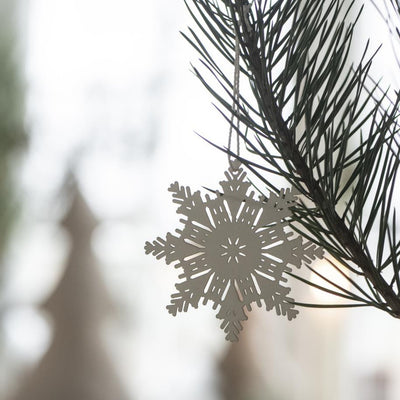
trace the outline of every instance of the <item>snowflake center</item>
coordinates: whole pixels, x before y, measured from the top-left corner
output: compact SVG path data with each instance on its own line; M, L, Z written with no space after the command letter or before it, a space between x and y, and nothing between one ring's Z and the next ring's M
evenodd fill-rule
M239 237L233 239L229 237L228 237L226 243L221 245L222 250L221 255L222 257L226 257L228 263L234 262L239 265L240 259L242 257L246 257L246 255L244 251L247 246L246 245L241 243Z

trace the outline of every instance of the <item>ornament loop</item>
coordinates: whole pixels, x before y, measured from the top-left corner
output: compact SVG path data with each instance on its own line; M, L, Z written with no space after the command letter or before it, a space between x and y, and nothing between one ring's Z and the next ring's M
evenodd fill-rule
M240 77L240 48L239 33L236 29L234 24L235 47L234 70L234 77L232 99L233 97L232 109L232 113L230 121L229 131L228 138L228 160L231 168L236 169L238 168L237 163L233 163L231 153L233 128L236 132L236 152L238 157L240 154L240 130L239 132L240 124L240 95L239 91ZM235 117L236 119L236 127L235 124Z

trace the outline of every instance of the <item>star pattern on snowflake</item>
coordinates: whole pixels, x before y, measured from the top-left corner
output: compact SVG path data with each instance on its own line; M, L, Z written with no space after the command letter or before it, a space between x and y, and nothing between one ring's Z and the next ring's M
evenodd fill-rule
M189 187L180 186L177 181L171 185L169 190L173 195L173 202L178 205L177 213L186 216L181 221L184 225L183 230L177 229L175 234L167 233L165 240L159 237L151 243L146 241L145 248L146 254L152 254L158 259L165 258L166 264L175 263L175 268L182 268L181 282L176 285L177 292L171 295L171 303L166 307L174 317L178 312L187 311L189 306L197 308L201 300L205 304L211 300L214 309L220 306L216 317L222 320L221 328L225 331L227 341L237 341L243 323L247 318L245 309L250 311L253 303L261 307L263 302L267 310L275 309L277 314L286 316L290 320L295 318L298 312L293 303L293 299L289 297L290 287L284 286L287 282L286 274L292 272L292 266L299 268L303 262L308 264L323 256L323 249L310 242L305 241L300 237L291 238L294 234L286 229L288 224L286 220L291 214L290 207L296 203L296 197L291 189L281 190L279 194L271 193L268 199L256 199L254 191L250 191L250 184L242 167L232 168L225 172L226 180L220 182L222 192L216 191L212 197L207 194L203 200L199 190L193 193Z

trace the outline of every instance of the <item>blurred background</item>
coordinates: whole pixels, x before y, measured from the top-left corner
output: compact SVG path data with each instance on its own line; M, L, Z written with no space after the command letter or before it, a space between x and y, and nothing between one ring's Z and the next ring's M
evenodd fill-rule
M198 57L178 33L191 23L183 1L91 0L0 0L0 396L0 400L198 400L396 400L400 398L400 323L377 310L301 310L300 316L290 323L272 313L254 310L249 316L238 344L227 343L210 306L172 317L165 310L178 272L144 253L143 243L178 227L178 217L166 188L176 180L193 188L217 187L227 165L226 157L199 138L194 131L225 145L228 128L211 104L212 100L190 71L190 62L196 63ZM368 4L359 27L354 54L360 53L366 38L373 34L372 45L384 44L374 67L379 77L384 74L388 82L399 87L398 73L386 27ZM325 302L324 296L303 286L295 291L308 300Z

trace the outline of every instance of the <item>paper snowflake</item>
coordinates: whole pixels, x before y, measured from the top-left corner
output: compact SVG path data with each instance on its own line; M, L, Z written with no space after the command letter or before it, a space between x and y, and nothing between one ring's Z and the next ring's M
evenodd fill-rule
M310 242L304 242L300 236L290 240L292 233L286 230L287 223L285 219L291 215L290 206L294 205L296 198L291 190L281 190L279 195L271 194L268 199L257 200L253 191L249 192L250 183L245 180L246 174L242 168L230 169L225 172L226 180L220 182L223 192L215 192L213 198L206 194L204 201L199 191L192 193L189 187L179 186L178 182L173 183L168 190L173 193L173 202L179 205L177 212L187 217L181 220L185 226L182 230L176 229L177 236L167 232L166 239L158 238L152 243L146 241L145 250L147 254L151 253L159 259L165 257L166 263L177 262L176 268L182 268L183 272L179 277L184 280L176 285L177 293L171 295L171 304L167 306L168 311L175 316L178 311L187 311L189 305L197 308L201 299L206 303L212 300L214 309L220 306L217 318L222 320L221 328L225 331L227 340L236 341L242 328L241 322L247 319L245 308L251 312L251 303L261 306L263 301L267 310L275 309L278 315L286 315L289 320L296 317L298 312L292 304L293 300L288 295L290 288L283 285L287 280L283 274L292 270L291 266L300 267L302 262L309 263L322 256L323 250Z

